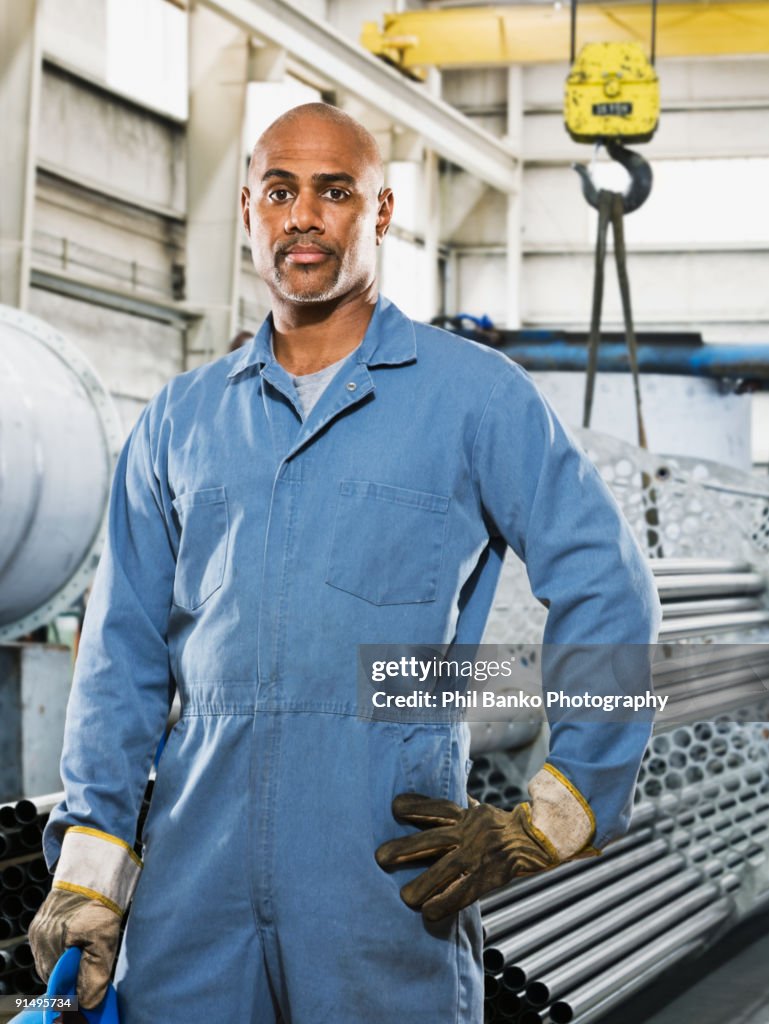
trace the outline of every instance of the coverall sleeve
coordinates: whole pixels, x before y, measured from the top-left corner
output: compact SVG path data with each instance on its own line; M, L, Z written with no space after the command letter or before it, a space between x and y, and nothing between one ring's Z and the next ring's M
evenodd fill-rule
M580 677L579 665L604 665L611 672L620 666L622 692L631 695L651 691L650 646L655 642L661 618L660 605L650 568L617 504L590 460L578 447L524 370L512 363L505 367L491 394L477 432L473 454L473 473L492 534L499 533L525 563L533 594L549 608L543 641L543 687L582 692L596 681ZM594 846L600 847L627 830L639 764L651 732L653 714L560 712L547 710L551 731L548 761L587 801L595 819ZM515 642L515 621L511 623L511 641Z
M88 602L67 710L61 768L65 799L54 808L44 832L43 849L50 870L57 863L65 830L73 825L93 827L134 845L138 814L156 747L163 733L171 697L167 631L175 567L168 487L157 476L153 462L151 434L162 404L162 393L142 412L123 449L116 466L109 503L107 537Z

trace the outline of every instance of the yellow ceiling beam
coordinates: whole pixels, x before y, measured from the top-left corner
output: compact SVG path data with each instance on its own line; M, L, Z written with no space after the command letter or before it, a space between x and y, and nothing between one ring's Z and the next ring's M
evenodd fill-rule
M569 0L562 0L561 5L452 8L385 14L383 28L372 22L364 25L360 42L371 52L388 58L401 68L415 71L428 67L463 67L563 61L569 58L570 19ZM769 53L769 2L765 0L743 0L739 2L675 2L659 4L657 15L657 55L661 57L708 56ZM590 42L636 41L650 49L651 3L620 4L616 3L579 4L577 24L577 46Z

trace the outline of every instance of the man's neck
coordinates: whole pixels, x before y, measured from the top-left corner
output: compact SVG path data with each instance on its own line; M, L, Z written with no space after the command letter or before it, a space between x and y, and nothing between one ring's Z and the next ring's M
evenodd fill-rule
M292 375L303 375L316 372L343 358L361 343L373 313L377 297L377 286L373 283L363 292L337 303L291 303L273 294L273 351L278 362Z

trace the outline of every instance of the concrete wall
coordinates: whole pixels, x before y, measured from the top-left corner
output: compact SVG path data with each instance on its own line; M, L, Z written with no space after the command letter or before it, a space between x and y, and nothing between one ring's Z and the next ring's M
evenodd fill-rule
M42 171L38 173L33 236L35 265L77 274L80 279L100 284L131 289L137 286L167 299L172 296L172 265L183 260L183 223L119 202L103 194L86 190L72 181Z
M134 198L145 206L155 206L182 214L185 208L184 179L184 132L182 127L71 75L49 63L43 76L38 143L38 161L45 166L62 172L89 186L105 189L111 194Z
M132 301L153 300L172 305L174 266L183 262L185 183L183 127L48 62L43 73L32 260L33 271L55 277L55 285L32 288L29 311L56 325L84 350L114 396L127 431L145 402L174 374L184 369L184 331L153 316L138 315ZM71 293L74 286L91 288L92 300Z

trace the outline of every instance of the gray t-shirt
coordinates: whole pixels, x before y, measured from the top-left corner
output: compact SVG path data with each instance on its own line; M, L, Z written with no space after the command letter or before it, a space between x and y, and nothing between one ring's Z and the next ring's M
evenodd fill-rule
M306 419L327 386L351 353L349 353L340 360L316 372L304 375L294 376L292 378L304 419Z

